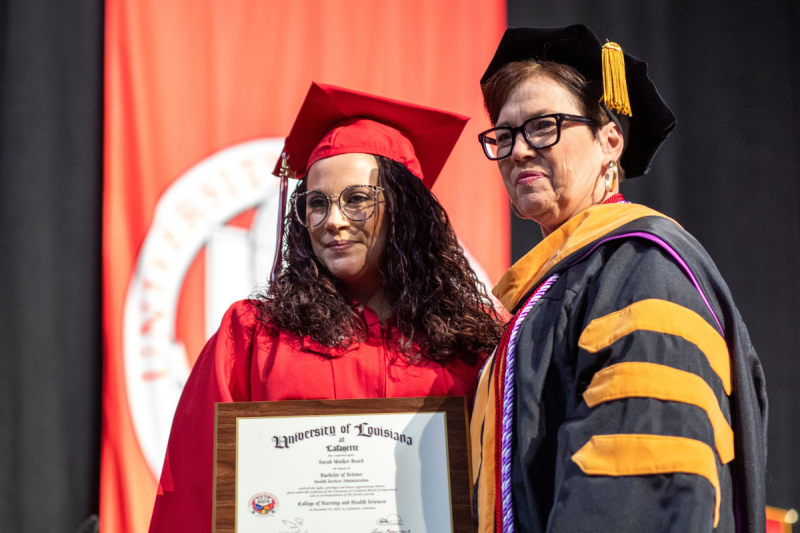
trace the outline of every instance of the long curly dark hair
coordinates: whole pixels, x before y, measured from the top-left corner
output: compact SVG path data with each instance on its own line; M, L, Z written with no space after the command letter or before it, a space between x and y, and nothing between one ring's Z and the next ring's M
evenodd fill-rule
M381 258L381 271L384 277L384 296L393 310L392 320L400 335L396 341L403 355L412 362L425 358L441 363L458 359L471 364L477 363L481 355L489 353L499 341L502 325L483 284L478 279L464 255L444 208L422 182L401 164L381 156L375 156L378 162L380 183L385 190L389 229L386 249ZM285 264L265 293L258 294L261 321L267 326L311 337L326 346L347 346L353 339L364 340L367 328L359 312L350 305L345 285L334 277L313 252L308 231L289 211L285 218ZM298 184L297 193L306 191L306 179Z

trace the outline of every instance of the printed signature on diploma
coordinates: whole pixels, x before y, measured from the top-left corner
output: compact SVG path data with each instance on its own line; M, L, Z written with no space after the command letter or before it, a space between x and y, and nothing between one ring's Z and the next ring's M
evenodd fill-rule
M394 514L390 514L383 518L379 518L374 522L380 526L403 526L403 519L398 515ZM377 533L382 533L383 530L376 528L373 530ZM399 531L391 529L387 531Z
M398 515L394 514L390 514L383 518L379 518L376 522L376 524L381 525L403 525L402 518Z
M293 521L287 520L283 520L283 525L290 529L287 531L281 531L278 533L308 533L308 529L303 529L303 518L298 518Z

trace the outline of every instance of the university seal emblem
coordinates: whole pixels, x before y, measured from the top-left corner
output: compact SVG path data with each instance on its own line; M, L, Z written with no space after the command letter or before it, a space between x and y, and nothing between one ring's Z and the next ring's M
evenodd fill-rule
M278 505L278 499L273 495L266 492L260 492L251 497L248 502L248 508L252 514L260 516L271 516L277 511Z

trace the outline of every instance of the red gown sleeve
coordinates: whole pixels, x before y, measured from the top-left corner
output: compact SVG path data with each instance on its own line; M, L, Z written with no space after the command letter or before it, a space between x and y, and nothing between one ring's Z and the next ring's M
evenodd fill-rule
M256 315L254 305L247 300L232 304L224 316L220 328L208 341L196 362L182 393L173 421L160 483L150 526L149 533L210 532L212 528L212 508L214 425L214 402L249 401L251 397L249 376L254 344L264 331Z

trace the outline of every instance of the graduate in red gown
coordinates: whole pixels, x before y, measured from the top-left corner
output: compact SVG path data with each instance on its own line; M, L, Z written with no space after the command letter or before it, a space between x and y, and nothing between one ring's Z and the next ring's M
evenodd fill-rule
M331 86L312 84L286 142L280 167L301 180L291 198L292 208L285 218L285 254L283 265L266 292L256 299L237 302L228 310L217 333L209 340L195 364L176 410L150 528L150 532L212 531L214 402L372 398L465 395L472 399L481 362L498 341L501 330L489 297L467 262L445 212L430 190L468 119L458 115Z

